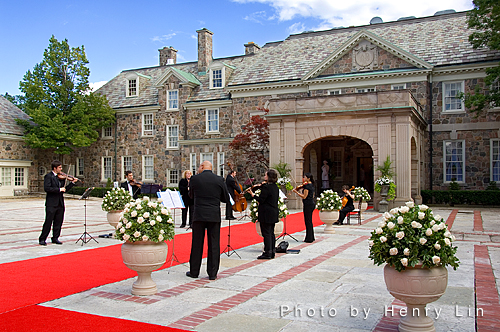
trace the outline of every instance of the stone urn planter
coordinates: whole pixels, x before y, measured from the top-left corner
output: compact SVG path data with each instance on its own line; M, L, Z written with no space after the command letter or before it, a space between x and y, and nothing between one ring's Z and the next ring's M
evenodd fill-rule
M407 315L401 319L398 328L400 332L421 331L435 331L433 320L425 314L426 304L436 301L444 294L447 287L448 276L448 272L445 267L421 268L421 266L409 267L400 272L396 271L394 267L387 265L384 268L384 277L387 288L391 295L407 304Z
M276 222L274 230L275 238L279 237L283 232L283 222L281 221L277 223ZM261 236L262 238L262 235L259 221L256 221L255 224L256 230L260 237Z
M146 296L155 294L157 291L156 283L151 279L151 273L162 266L166 260L168 248L166 242L139 241L135 242L127 242L122 245L121 251L124 264L130 269L136 271L138 274L138 278L133 284L131 293L134 295Z
M363 201L361 204L360 210L362 211L360 212L365 212L367 210L368 204L368 203Z
M382 198L382 199L379 203L379 212L387 212L389 203L386 199L390 186L391 185L381 185L381 189L380 194Z
M325 223L326 225L324 229L324 233L332 234L336 233L332 223L337 222L337 221L339 217L339 211L335 210L336 211L319 211L319 216L321 221Z
M110 225L115 229L116 229L116 226L118 223L122 214L123 210L113 210L115 211L111 211L107 212L107 220Z

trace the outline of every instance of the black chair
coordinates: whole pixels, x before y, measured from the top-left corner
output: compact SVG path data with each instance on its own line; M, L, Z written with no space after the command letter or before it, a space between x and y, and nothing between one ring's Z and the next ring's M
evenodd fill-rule
M359 202L358 207L356 208L352 211L347 214L347 224L351 225L350 224L350 220L352 215L355 219L357 217L359 226L361 223L361 210L362 198Z

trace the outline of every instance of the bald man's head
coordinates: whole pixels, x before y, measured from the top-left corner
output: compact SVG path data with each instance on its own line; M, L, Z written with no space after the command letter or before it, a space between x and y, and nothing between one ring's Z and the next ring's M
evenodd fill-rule
M211 162L206 160L207 161L203 161L200 166L199 171L200 173L204 171L205 170L212 170L212 164Z

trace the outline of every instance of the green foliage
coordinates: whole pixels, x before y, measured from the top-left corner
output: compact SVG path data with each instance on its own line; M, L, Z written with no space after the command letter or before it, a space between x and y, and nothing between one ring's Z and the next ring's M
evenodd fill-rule
M371 197L366 189L362 187L357 187L351 192L353 193L355 197L353 198L356 200L362 200L366 202L370 201L371 199Z
M488 48L492 50L500 50L500 2L497 0L474 0L474 9L468 13L468 27L474 30L469 37L469 41L475 49L482 48ZM465 106L477 117L485 110L493 106L500 107L500 91L492 85L500 79L500 67L495 67L486 69L485 87L488 91L485 93L479 85L476 85L474 93L460 94L460 98L463 98Z
M385 185L389 185L388 193L386 198L387 200L388 201L393 200L396 196L396 186L394 182L392 180L386 183L380 184L382 183L384 179L388 179L386 178L379 178L375 183L374 190L377 192L381 192L383 184Z
M487 190L500 190L500 188L498 188L496 183L495 181L491 181L486 189Z
M11 103L19 107L20 102L19 99L21 97L17 96L13 96L6 92L5 95L2 96L11 102Z
M383 164L382 165L378 165L376 168L377 171L381 172L381 177L383 177L391 179L395 176L395 173L392 168L392 161L391 161L389 156L387 156L387 157Z
M72 147L87 147L97 140L101 128L111 125L115 120L114 111L109 105L106 97L90 91L88 79L90 71L87 67L88 62L83 46L71 49L67 40L59 42L53 35L50 39L48 48L44 51L42 63L36 64L32 71L27 72L20 83L20 90L25 94L19 97L19 107L30 116L32 121L16 120L25 127L25 141L31 148L54 149L56 154L68 154L72 151Z
M322 192L320 196L320 197L317 198L316 206L316 210L317 209L321 211L331 211L340 210L342 207L342 200L338 195L337 193L332 190L329 189Z
M90 196L92 197L96 197L103 198L109 190L108 188L104 188L96 187L91 191ZM66 193L79 196L83 195L83 194L87 188L88 187L73 187Z
M109 178L107 179L106 188L111 188L113 185L113 180L112 182L111 178Z
M288 163L281 161L278 163L273 165L272 168L274 168L279 173L280 177L285 178L289 178L292 169Z
M500 195L496 194L492 195L491 191L485 190L478 191L472 190L422 190L421 193L424 204L473 204L495 206L500 206Z
M124 209L127 203L133 202L133 198L128 191L123 188L113 188L112 190L107 192L103 199L102 205L101 206L103 211L108 211L106 212L115 211L119 211Z
M460 186L453 178L449 185L449 190L460 190Z

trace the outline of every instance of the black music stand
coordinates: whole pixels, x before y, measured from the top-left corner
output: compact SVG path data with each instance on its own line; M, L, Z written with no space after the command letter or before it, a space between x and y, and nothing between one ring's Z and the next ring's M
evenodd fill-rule
M93 187L88 187L83 194L79 199L79 200L84 199L85 212L84 227L84 232L80 237L75 243L78 243L81 239L82 243L82 246L87 243L91 240L93 240L97 243L99 242L94 238L87 232L86 211L86 203L91 191L95 188Z
M175 225L175 210L185 208L183 204L182 198L180 198L180 194L176 191L168 191L168 196L164 195L161 194L163 193L167 193L167 191L163 192L159 191L156 193L158 198L162 198L163 200L162 205L166 207L169 205L173 207L169 208L173 211L173 215L174 227ZM174 261L175 261L180 264L185 264L180 262L175 254L175 235L174 233L174 237L172 240L172 252L170 260L170 267L172 266ZM181 205L176 204L172 198L173 192L174 192L178 195L180 199ZM169 204L168 205L164 204L166 199L169 199ZM168 275L170 272L170 270L168 270Z
M229 224L228 229L228 242L226 247L221 254L223 254L225 253L228 257L232 255L233 253L236 254L241 260L241 258L237 252L231 247L230 242L230 236L231 220L228 220Z
M295 240L297 242L299 242L296 238L291 235L292 234L287 233L286 227L287 225L287 218L285 215L284 220L284 230L282 234L277 238L275 239L278 240L281 238L285 239L285 236L288 236Z
M172 252L170 260L170 266L168 267L172 267L172 266L174 262L175 261L180 264L185 264L180 262L175 254L175 234L172 240ZM173 208L173 212L174 226L175 224L175 209L177 208ZM170 272L170 270L168 270L168 275Z

